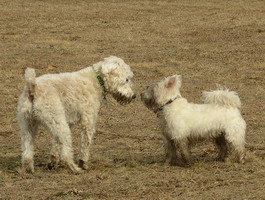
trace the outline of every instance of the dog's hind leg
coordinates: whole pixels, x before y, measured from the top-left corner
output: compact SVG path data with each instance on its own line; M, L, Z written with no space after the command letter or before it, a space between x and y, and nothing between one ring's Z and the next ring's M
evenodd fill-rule
M90 147L92 143L93 137L94 136L96 123L97 113L94 113L87 116L83 116L81 120L82 129L81 133L80 142L80 152L79 167L83 169L88 169L88 162L90 155Z
M68 124L65 117L64 110L58 106L57 109L49 110L45 110L45 113L42 113L40 116L43 123L49 130L51 133L54 139L53 140L58 142L61 148L60 150L61 154L61 160L65 162L68 166L74 173L78 173L82 171L81 170L74 162L73 158L72 139L71 132ZM52 147L57 149L59 147ZM42 112L44 112L43 109ZM49 115L46 114L49 113Z
M216 138L215 139L215 143L217 147L219 150L218 156L217 156L216 160L219 161L225 162L225 158L227 157L228 152L228 148L227 143L223 132L221 135L220 135Z
M48 164L48 168L49 170L56 169L59 163L60 159L60 153L61 147L59 141L55 138L57 137L53 137L52 140L52 147L50 153L50 160Z
M226 130L226 134L225 136L228 142L231 144L235 151L236 152L237 160L239 163L244 164L245 162L245 128L243 127L234 127Z
M33 120L30 115L29 113L18 113L17 119L18 117L18 122L20 130L21 141L22 157L22 167L25 171L30 173L34 173L34 163L33 159L34 153L34 141L37 131L38 125L37 121Z
M58 142L61 147L61 160L65 162L74 173L78 173L82 171L81 170L74 162L73 158L72 141L70 128L65 120L60 120L62 121L55 122L51 124L47 125L53 135L53 136ZM55 148L56 148L56 154L58 151L57 146L52 147Z

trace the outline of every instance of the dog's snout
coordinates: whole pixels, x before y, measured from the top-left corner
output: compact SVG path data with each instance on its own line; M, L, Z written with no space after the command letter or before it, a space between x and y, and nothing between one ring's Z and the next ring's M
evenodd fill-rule
M136 97L135 93L132 97L132 99L135 99Z

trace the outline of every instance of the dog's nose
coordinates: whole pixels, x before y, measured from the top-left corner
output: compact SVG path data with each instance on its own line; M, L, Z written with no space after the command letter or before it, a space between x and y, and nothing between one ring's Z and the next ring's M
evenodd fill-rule
M132 97L132 99L135 99L136 97L135 93Z

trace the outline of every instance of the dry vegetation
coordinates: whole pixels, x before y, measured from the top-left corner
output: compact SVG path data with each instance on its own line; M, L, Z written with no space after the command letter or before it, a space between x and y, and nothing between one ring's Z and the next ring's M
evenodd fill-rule
M221 200L236 199L265 199L265 121L265 4L265 0L238 0L232 1L204 0L200 1L192 0L167 1L149 0L103 0L95 1L45 0L0 0L0 95L1 99L0 118L0 199L199 199L217 199ZM243 103L242 113L248 125L247 138L247 158L245 166L235 163L232 156L226 163L213 162L213 158L217 155L214 146L207 142L195 146L193 154L198 160L192 168L171 167L163 165L164 152L156 116L142 105L139 98L130 105L120 106L109 97L109 104L102 107L92 152L90 169L82 175L74 175L66 168L60 168L56 171L49 171L45 168L50 146L50 135L42 128L39 132L35 157L36 173L32 175L22 175L18 173L20 168L20 141L15 116L18 95L23 87L23 74L25 67L30 66L36 68L39 75L46 73L54 73L77 70L94 63L109 55L115 55L123 58L132 68L135 73L135 89L138 94L146 84L177 72L183 75L183 83L182 94L190 101L200 103L201 91L215 88L216 82L238 92ZM79 130L77 126L73 131L76 153L79 137Z

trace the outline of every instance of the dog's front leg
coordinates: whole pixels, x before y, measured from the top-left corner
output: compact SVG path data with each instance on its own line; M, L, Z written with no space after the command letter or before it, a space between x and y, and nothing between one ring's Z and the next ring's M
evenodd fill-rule
M176 149L175 147L174 140L173 140L166 135L163 135L164 141L164 145L166 156L165 165L176 165L177 163Z
M191 157L189 147L189 142L187 138L184 138L180 139L175 139L174 141L175 147L176 145L177 154L180 155L180 162L178 163L180 166L187 167L191 165Z
M177 163L176 148L174 142L174 140L172 140L170 134L168 133L168 129L167 124L165 120L163 115L159 115L160 121L160 128L163 136L164 146L166 156L165 165L176 165Z

